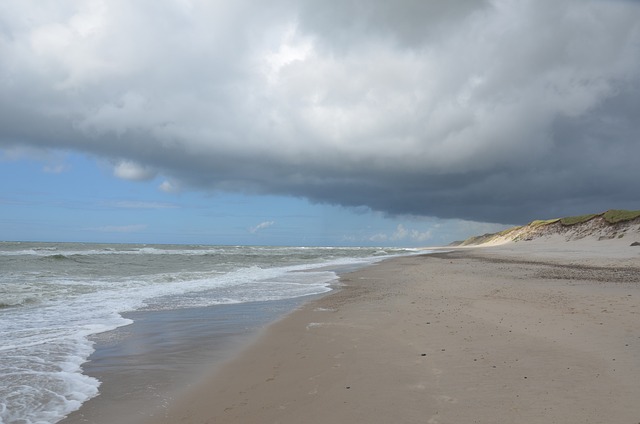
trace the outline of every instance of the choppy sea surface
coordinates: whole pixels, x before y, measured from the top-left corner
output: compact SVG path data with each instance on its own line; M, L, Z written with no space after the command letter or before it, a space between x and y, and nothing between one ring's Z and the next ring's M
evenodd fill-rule
M6 242L0 244L0 423L56 423L99 393L100 381L82 373L82 366L94 349L90 336L133 323L121 315L126 312L144 310L158 311L236 303L274 301L318 294L331 290L330 284L337 279L336 270L362 267L388 257L416 253L409 249L223 246L189 245L156 245Z

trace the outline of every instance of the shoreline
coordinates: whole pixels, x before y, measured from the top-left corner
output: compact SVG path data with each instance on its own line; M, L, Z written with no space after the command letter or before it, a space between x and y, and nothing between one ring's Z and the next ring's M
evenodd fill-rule
M83 403L80 407L58 422L62 424L105 424L113 422L137 424L149 420L161 413L187 390L254 342L267 327L303 305L340 289L340 275L362 268L362 263L322 265L307 271L330 271L336 276L330 283L331 291L323 293L277 300L257 301L188 308L131 311L122 314L124 318L131 319L132 323L91 337L95 350L82 366L83 374L100 380L99 394Z
M203 423L395 422L436 424L461 422L500 423L522 422L533 423L622 423L637 422L640 412L640 328L640 273L636 249L621 261L610 250L603 256L587 246L593 257L565 255L559 250L541 248L538 254L534 245L481 249L455 249L451 252L395 258L341 276L342 289L305 304L268 327L256 341L170 405L164 416L151 419L148 424ZM546 261L544 253L551 250L554 260Z
M172 310L133 311L122 315L133 320L132 324L94 336L95 350L83 367L84 373L101 381L100 394L84 403L81 408L69 414L60 424L105 424L115 422L124 424L142 422L162 412L173 399L201 379L203 370L209 372L242 350L253 341L265 326L309 300L304 298L294 298L277 301L254 302Z

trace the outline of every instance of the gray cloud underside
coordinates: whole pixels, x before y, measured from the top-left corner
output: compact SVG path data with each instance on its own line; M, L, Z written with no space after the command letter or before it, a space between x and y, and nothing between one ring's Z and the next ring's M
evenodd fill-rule
M367 207L392 214L411 214L518 224L533 218L596 211L612 207L639 209L640 107L640 8L636 2L619 0L525 1L316 1L235 2L231 5L202 1L111 1L7 2L0 10L0 145L74 150L105 158L140 178L157 172L185 187L303 196L315 202ZM131 163L139 164L143 172L130 171Z

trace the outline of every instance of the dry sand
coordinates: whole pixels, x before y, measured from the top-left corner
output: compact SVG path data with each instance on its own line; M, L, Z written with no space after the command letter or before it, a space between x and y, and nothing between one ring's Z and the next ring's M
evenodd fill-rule
M306 305L268 328L254 344L169 408L165 417L153 419L152 423L432 423L640 423L640 248L619 243L606 248L592 241L581 244L545 242L514 244L484 249L459 249L449 253L393 259L342 277L343 289Z

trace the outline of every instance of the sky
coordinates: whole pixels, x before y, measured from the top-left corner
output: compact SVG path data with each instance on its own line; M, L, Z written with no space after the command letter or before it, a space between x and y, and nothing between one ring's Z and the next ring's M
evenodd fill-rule
M177 0L3 0L0 13L0 240L237 244L419 246L436 245L541 219L619 209L640 209L640 2L629 0L397 0L323 0L221 1Z

